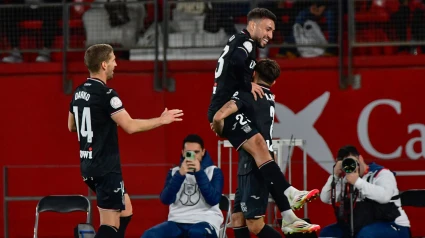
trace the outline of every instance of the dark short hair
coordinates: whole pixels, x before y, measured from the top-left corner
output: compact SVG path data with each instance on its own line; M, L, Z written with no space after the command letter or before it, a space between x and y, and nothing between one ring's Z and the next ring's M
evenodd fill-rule
M255 71L258 75L261 80L271 85L279 76L280 74L280 68L279 64L275 61L270 59L262 59L257 62L257 63L254 69Z
M183 141L182 149L183 148L184 150L185 143L197 143L202 147L200 148L204 149L204 143L202 139L199 135L194 134L190 134L188 135L187 135Z
M346 146L341 147L338 152L337 156L337 160L342 160L347 157L351 155L351 156L355 156L358 157L360 155L358 151L355 146L349 145L344 145Z
M254 8L248 13L247 18L248 22L252 20L257 20L265 18L272 20L276 23L277 19L276 15L269 10L265 8Z
M111 60L110 59L110 55L113 51L113 49L111 45L105 44L97 44L90 46L86 51L84 57L84 62L90 73L96 73L100 70L102 62Z

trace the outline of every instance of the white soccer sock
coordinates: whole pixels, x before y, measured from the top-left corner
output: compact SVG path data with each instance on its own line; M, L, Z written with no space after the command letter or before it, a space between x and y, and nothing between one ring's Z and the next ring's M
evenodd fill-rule
M292 186L288 187L284 192L284 194L288 199L292 199L295 193L299 191L299 190L295 188Z
M299 219L292 210L293 209L291 209L281 212L282 218L282 223L284 224L288 224L292 223L296 220L300 220Z

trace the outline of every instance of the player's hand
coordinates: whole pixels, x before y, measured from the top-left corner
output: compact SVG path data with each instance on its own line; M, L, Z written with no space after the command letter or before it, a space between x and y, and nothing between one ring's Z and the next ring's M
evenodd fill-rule
M169 124L175 121L182 121L182 118L180 118L184 115L182 110L176 109L168 110L166 107L164 111L161 115L160 118L161 125L162 124Z
M263 97L264 93L263 89L257 84L252 82L251 85L252 83L252 88L251 93L253 94L254 98L254 100L257 100L257 95L261 98Z
M200 161L196 159L194 160L187 160L187 164L190 169L195 169L195 172L198 172L199 171L201 167L200 165Z
M214 127L214 124L212 123L210 123L210 127L212 131L214 131L216 134L217 137L219 135L215 132Z
M185 159L181 164L179 172L182 176L184 176L189 172L191 172L188 164L188 163L186 162L190 160Z
M213 123L210 123L211 128L216 134L218 136L222 137L222 131L224 124L224 120L214 120Z
M210 127L213 132L215 132L216 136L220 136L219 135L215 130L214 127L214 123L210 123Z

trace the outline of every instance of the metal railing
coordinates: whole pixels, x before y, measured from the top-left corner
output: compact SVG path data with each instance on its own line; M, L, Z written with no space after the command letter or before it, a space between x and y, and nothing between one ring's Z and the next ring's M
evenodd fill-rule
M279 55L290 57L301 55L307 51L319 50L318 55L328 54L338 57L338 67L341 89L353 84L355 89L360 86L353 74L353 53L356 49L363 48L373 49L377 47L387 47L389 51L406 50L416 55L420 46L425 46L425 28L422 23L425 13L423 6L407 5L414 1L398 1L364 0L345 1L331 0L326 5L318 6L311 0L299 0L295 1L279 0L264 1L252 0L227 0L195 1L165 0L160 3L155 0L138 0L108 3L115 9L118 20L127 14L130 20L113 24L111 15L104 3L62 0L61 4L0 4L0 38L8 39L0 42L0 54L12 53L18 48L23 52L61 52L63 65L63 83L65 93L71 93L72 85L67 76L68 52L84 51L87 46L96 43L111 43L116 51L127 51L136 56L135 60L154 60L154 87L156 91L166 90L171 91L175 90L173 80L167 77L167 62L176 59L212 59L220 53L224 44L231 35L246 26L246 13L255 6L269 8L277 17L275 38L265 49L260 51L260 57L267 57L270 49L279 48ZM317 23L320 27L313 38L304 34L310 29L302 29L308 20ZM344 39L348 39L348 49L344 49ZM344 38L344 32L349 36Z

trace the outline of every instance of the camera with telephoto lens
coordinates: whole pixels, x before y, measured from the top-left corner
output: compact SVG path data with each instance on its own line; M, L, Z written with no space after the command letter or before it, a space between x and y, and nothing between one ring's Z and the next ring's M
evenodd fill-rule
M359 165L357 161L353 158L349 157L342 159L342 169L346 174L351 173L356 171L358 165Z

